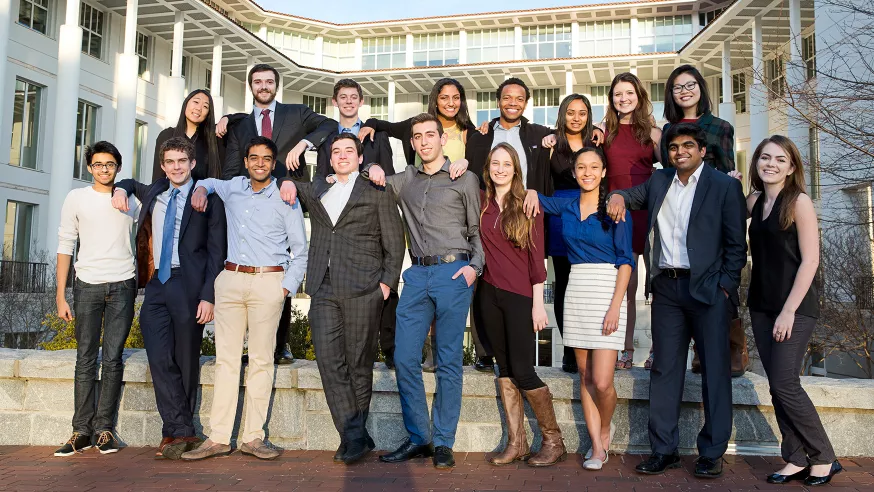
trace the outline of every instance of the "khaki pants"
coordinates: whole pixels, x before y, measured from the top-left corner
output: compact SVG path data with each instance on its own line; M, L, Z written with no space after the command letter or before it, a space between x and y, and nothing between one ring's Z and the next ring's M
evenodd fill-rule
M243 424L242 442L246 443L258 438L264 439L264 427L273 385L275 337L284 301L282 282L285 273L279 272L249 274L225 270L220 273L215 282L215 335L216 353L214 394L210 418L211 433L209 437L214 442L229 445L235 419L238 400L242 350L248 327L249 363L246 382L245 401L246 420Z

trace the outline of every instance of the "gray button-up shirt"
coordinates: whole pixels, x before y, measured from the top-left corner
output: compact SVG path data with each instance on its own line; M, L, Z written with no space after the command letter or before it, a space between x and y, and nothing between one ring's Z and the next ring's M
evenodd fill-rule
M479 226L480 222L479 181L472 173L466 172L455 181L450 179L450 162L447 158L440 170L430 175L410 164L403 173L385 177L399 203L409 231L412 255L419 257L457 253L467 253L471 255L470 266L481 271L485 260L480 238Z
M163 229L167 208L172 190L175 188L172 182L167 191L158 195L152 206L152 229L153 233L152 240L153 254L156 262L160 260L162 252ZM171 265L174 268L180 266L180 262L178 250L181 224L188 196L191 190L194 181L190 179L187 183L179 187L179 193L176 197L175 205L176 209L175 224Z

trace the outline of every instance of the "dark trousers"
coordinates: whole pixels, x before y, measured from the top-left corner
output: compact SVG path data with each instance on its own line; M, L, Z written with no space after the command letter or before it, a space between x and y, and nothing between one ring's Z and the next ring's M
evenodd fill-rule
M475 307L475 302L471 306L470 326L471 336L474 346L476 358L487 357L492 357L494 354L494 350L491 344L488 333L484 328L485 322L482 318L481 313ZM479 287L480 279L474 285L474 297L476 297L476 293Z
M528 391L546 386L534 370L535 348L535 334L533 330L532 309L532 298L497 288L480 278L475 295L474 306L483 322L483 327L488 336L499 367L499 377L513 378L520 389Z
M73 431L88 436L94 433L113 429L116 418L122 383L123 368L122 359L124 344L129 334L133 318L136 292L136 280L132 278L124 281L98 284L89 284L77 279L74 284L75 335L77 343L77 356L75 368ZM102 331L102 367L99 399L96 395L97 359L101 341L101 327Z
M690 339L694 339L702 366L702 393L705 421L697 439L699 455L714 459L721 457L727 448L732 429L732 401L729 344L729 326L732 303L723 295L717 296L718 302L712 306L701 303L690 295L690 278L672 279L660 274L652 281L653 299L651 312L654 361L651 372L649 436L653 452L668 454L675 453L679 444L678 424L686 371Z
M388 299L384 300L381 315L379 331L379 346L385 358L393 357L394 353L395 343L396 315L396 310L398 303L399 297L397 293L392 290Z
M335 426L343 442L364 438L367 434L365 427L372 393L373 365L376 355L377 329L383 305L382 290L378 287L372 292L356 298L338 298L333 294L329 273L325 278L312 299L309 315L317 364L321 375L326 398Z
M275 353L278 355L282 354L287 348L288 331L290 327L291 319L292 298L287 296L285 299L276 334L276 338ZM297 354L298 357L302 357L304 354Z
M565 294L567 289L571 267L571 263L566 256L552 256L555 277L554 282L554 311L560 334L563 336L563 314ZM575 355L572 347L564 346L564 359L572 363L575 363Z
M194 293L186 291L179 270L174 268L169 280L163 285L155 275L146 286L144 300L140 313L140 321L154 386L157 407L163 421L162 437L187 437L197 435L192 421L196 406L200 371L200 351L204 326L197 323L196 316L199 301Z
M782 435L781 452L784 461L802 467L831 463L836 459L834 451L815 408L801 384L799 375L808 343L816 324L816 318L796 314L790 338L782 342L778 342L773 339L773 330L777 315L751 311L751 321L757 347L768 379L777 421Z

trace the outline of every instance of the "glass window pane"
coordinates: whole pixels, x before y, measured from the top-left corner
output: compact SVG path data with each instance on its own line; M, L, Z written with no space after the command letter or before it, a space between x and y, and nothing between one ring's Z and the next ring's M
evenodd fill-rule
M551 43L547 44L541 44L539 52L539 59L546 59L555 58L555 45Z
M449 65L459 64L459 50L455 49L445 51L444 60L444 64Z
M569 41L563 41L565 42L560 42L556 44L555 51L556 49L555 58L568 58L571 56L570 43Z

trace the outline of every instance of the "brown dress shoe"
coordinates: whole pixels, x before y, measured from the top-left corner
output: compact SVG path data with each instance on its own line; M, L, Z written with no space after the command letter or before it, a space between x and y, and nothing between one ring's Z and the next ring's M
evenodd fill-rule
M198 445L203 441L199 438L195 436L191 436L187 437L182 437L174 438L173 441L166 445L163 449L163 455L166 459L175 460L180 459L182 454L197 448Z
M180 459L188 461L195 461L217 456L224 456L229 454L233 451L229 444L220 444L207 439L200 446L193 450L182 453Z
M522 395L511 378L497 378L507 424L507 445L501 453L487 460L494 465L507 465L519 460L524 461L528 459L530 455L529 447L524 426L524 415Z
M241 453L254 456L263 460L271 460L280 456L280 451L268 446L260 439L256 439L248 443L244 443L240 448Z
M552 395L548 387L544 386L535 390L525 391L525 395L534 411L542 436L542 444L539 452L529 458L527 465L537 467L549 466L566 459L567 454L560 429L557 423L552 400Z
M164 459L163 451L166 446L175 439L172 437L163 437L156 451L155 455L155 459Z

